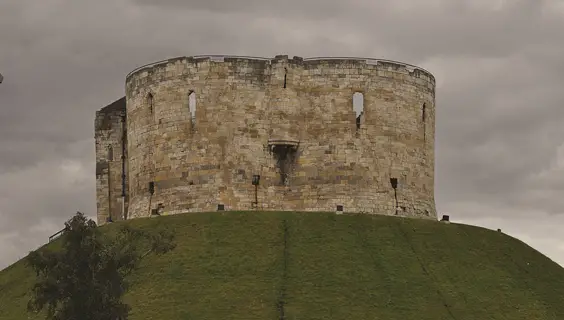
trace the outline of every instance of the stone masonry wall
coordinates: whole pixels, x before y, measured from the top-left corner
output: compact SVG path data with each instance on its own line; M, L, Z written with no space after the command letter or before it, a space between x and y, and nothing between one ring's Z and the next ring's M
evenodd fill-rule
M396 62L356 58L306 58L278 56L273 59L234 57L201 57L177 58L143 67L131 73L126 80L129 199L128 217L150 216L151 210L160 207L161 214L217 210L218 204L224 204L226 210L268 210L335 211L337 205L343 205L344 211L435 218L434 183L435 80L431 74L419 68ZM352 97L355 92L362 92L364 100L364 112L357 127ZM191 121L189 97L192 92L196 98L195 123ZM256 174L261 177L256 193L250 179ZM104 217L104 206L99 195L99 217ZM389 178L398 178L397 190L392 188ZM149 193L149 183L154 182L154 194ZM283 153L294 148L295 152Z
M96 178L97 214L97 224L104 224L110 216L113 221L124 220L124 212L127 212L127 171L123 172L123 164L127 164L126 132L124 133L126 126L125 118L126 114L126 99L124 97L96 112L95 125ZM123 182L126 186L125 190L126 198L122 199ZM122 205L123 199L126 202Z

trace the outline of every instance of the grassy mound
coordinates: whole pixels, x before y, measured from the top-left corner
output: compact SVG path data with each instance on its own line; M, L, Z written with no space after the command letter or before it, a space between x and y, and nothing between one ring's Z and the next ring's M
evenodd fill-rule
M148 256L140 269L130 279L132 286L125 299L132 307L131 319L281 319L322 319L564 319L564 269L537 251L520 241L501 233L477 227L414 219L361 215L337 215L330 213L227 212L188 214L124 222L145 229L162 223L176 233L177 248L163 257ZM0 319L34 319L25 309L35 276L23 260L0 272ZM110 230L117 224L102 227Z

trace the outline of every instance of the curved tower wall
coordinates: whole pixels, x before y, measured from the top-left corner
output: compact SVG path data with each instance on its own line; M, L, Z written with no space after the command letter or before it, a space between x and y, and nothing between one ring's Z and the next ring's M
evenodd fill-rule
M433 76L424 70L401 63L352 58L289 59L283 55L273 59L228 57L218 59L207 57L176 58L141 68L128 75L126 82L129 201L129 217L149 216L154 209L163 214L217 210L219 204L223 204L226 210L269 210L334 211L341 204L345 212L359 212L436 218L434 198L434 161L435 81ZM362 92L364 101L364 111L358 128L352 97L355 92ZM191 120L189 95L192 91L196 96L195 124ZM260 175L259 186L252 185L252 175ZM397 188L392 187L390 178L397 178Z

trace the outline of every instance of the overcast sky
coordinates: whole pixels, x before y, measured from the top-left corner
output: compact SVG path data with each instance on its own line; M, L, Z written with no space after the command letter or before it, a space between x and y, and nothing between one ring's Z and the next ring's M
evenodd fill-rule
M454 221L501 230L526 242L564 266L564 134L564 43L561 39L564 28L564 0L558 0L298 0L200 0L1 0L0 5L0 72L6 77L0 87L0 270L45 242L78 210L95 217L95 191L93 123L95 111L124 95L125 75L139 65L171 57L204 54L228 54L272 57L278 54L293 56L360 56L398 60L422 66L434 74L437 80L436 171L436 201L440 214L449 214Z

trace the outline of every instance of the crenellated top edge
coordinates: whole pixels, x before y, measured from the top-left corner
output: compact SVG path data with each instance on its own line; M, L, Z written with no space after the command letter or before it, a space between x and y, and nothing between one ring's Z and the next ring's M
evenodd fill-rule
M372 58L354 57L317 57L303 58L295 56L289 60L287 55L278 55L273 58L247 56L227 55L195 55L193 56L184 56L166 59L146 64L136 68L126 75L126 82L133 75L142 71L164 64L174 63L183 60L190 60L203 61L207 60L215 62L225 62L226 59L230 59L254 61L258 61L270 63L282 60L287 60L292 63L303 64L308 64L314 62L320 63L332 61L354 61L366 64L367 65L393 65L405 68L411 73L417 70L424 73L434 81L436 81L432 73L425 69L408 63L393 60Z

